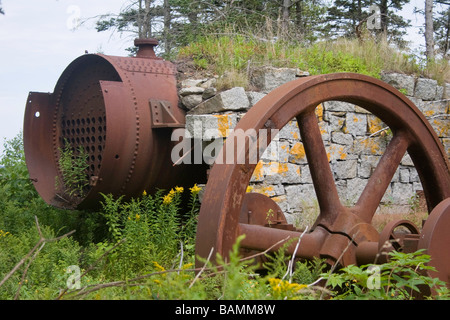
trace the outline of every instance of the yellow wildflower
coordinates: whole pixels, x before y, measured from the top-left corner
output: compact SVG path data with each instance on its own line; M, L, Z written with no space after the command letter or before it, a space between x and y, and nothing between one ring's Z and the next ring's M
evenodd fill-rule
M201 190L201 188L196 185L198 184L195 184L191 189L190 187L190 191L192 195L197 195Z
M0 230L0 237L5 237L11 233L7 232L6 232L2 230Z
M172 188L169 192L168 194L163 197L163 204L165 204L166 205L171 203L173 199L173 197L177 194L183 193L184 189L183 187L175 187L175 189Z
M153 263L156 269L158 269L160 271L165 271L165 268L158 263L157 261L153 261Z
M165 204L166 205L171 203L172 201L172 197L174 196L170 193L166 195L163 198L163 204Z
M299 292L302 289L307 287L307 285L295 283L290 283L287 281L275 278L269 278L269 283L275 295L284 296L292 296Z
M147 196L147 193L145 189L142 194L143 196Z
M140 215L138 214L135 215L136 220L139 220L140 219Z
M183 193L184 189L183 187L175 187L176 194L177 193Z
M184 264L182 267L183 270L188 269L193 266L193 263L186 263L188 264Z

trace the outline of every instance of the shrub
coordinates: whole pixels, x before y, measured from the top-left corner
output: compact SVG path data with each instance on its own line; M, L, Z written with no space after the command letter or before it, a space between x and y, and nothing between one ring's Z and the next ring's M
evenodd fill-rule
M431 278L423 274L423 271L430 270L434 270L434 268L426 265L430 260L430 256L423 253L423 249L412 253L405 253L393 251L389 253L389 262L379 265L365 265L360 267L352 265L342 268L340 273L327 273L323 275L331 289L338 289L333 294L333 298L338 299L372 299L395 300L410 300L420 296L420 287L428 287L436 290L439 294L436 298L450 298L449 291L444 282L436 278Z

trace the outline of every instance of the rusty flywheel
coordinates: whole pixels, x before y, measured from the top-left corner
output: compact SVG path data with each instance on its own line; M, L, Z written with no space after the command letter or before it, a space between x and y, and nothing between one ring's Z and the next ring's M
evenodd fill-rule
M302 78L288 83L274 90L250 109L238 124L234 131L254 129L258 136L269 131L263 129L282 129L291 119L296 118L304 146L320 209L320 214L311 229L302 236L296 255L302 258L322 257L343 265L356 264L360 255L369 255L373 259L378 253L380 235L371 224L375 212L404 155L408 152L418 172L424 191L429 211L439 211L430 215L432 221L426 224L420 240L420 247L429 248L433 255L440 255L440 251L448 251L449 242L448 235L450 229L448 203L450 195L450 165L442 146L431 126L415 105L396 89L377 79L357 74L341 73ZM356 204L349 208L341 203L326 153L314 108L323 102L332 100L353 103L369 111L386 123L392 131L393 137ZM283 239L300 237L301 232L246 223L240 216L245 215L243 204L249 195L246 191L256 164L250 161L249 144L238 145L234 155L245 155L246 163L240 164L227 162L215 164L209 176L200 213L197 236L197 254L206 258L211 250L226 256L239 235L245 234L245 239L241 242L242 248L263 251ZM434 258L441 279L449 282L450 260L447 253L442 259ZM227 149L236 147L233 141L236 137L232 134L225 143L218 159L227 153ZM288 250L293 253L295 242ZM268 142L274 137L267 136Z
M263 251L285 239L302 237L299 246L294 243L288 250L301 258L321 257L345 265L373 261L386 247L383 242L392 241L392 248L426 249L432 257L431 263L438 271L433 275L450 283L449 231L450 227L450 164L438 137L419 109L399 91L379 80L358 74L341 73L306 77L290 82L272 91L249 110L226 141L217 158L221 160L230 154L240 161L216 161L210 172L199 215L196 249L198 256L207 257L211 251L227 256L238 236L246 234L241 244L244 252ZM157 42L153 39L138 39L134 42L139 48L136 57L118 57L99 54L87 54L76 59L63 72L52 93L29 92L24 121L24 145L27 167L36 190L47 203L60 208L95 208L102 199L101 194L132 197L160 188L169 188L175 185L189 186L206 181L206 165L173 165L171 153L176 142L171 139L172 130L185 127L185 113L178 105L176 66L156 56L153 49ZM323 102L336 100L355 104L377 116L391 129L393 136L355 205L347 207L341 203L314 109ZM281 208L271 198L246 192L263 147L257 143L273 141L272 130L280 130L295 117L298 124L320 210L318 218L310 229L302 233L287 222ZM380 234L371 224L373 216L406 152L410 156L419 175L430 214L421 232L406 220L391 224ZM54 183L63 179L63 167L60 163L62 150L67 145L71 147L75 158L80 147L86 152L86 189L75 196L69 194L64 185ZM398 226L406 226L412 233L397 242L395 231ZM233 143L241 132L255 132L246 144Z

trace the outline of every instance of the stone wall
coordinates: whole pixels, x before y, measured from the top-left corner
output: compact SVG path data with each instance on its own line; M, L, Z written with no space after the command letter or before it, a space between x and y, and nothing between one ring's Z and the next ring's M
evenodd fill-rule
M316 111L330 165L334 175L341 201L346 205L354 204L383 153L391 137L391 133L380 119L360 107L347 103L336 101L327 101L317 107ZM186 118L186 128L190 135L204 140L203 148L210 143L222 141L251 107L268 92L280 85L301 76L308 75L296 69L281 69L267 68L254 73L252 83L257 90L250 92L238 87L218 93L214 87L215 79L191 79L180 82L180 100L188 111ZM275 200L281 207L290 223L301 223L307 213L317 210L317 201L303 146L296 121L292 120L279 133L269 146L256 166L248 191L263 193ZM421 78L395 73L382 73L382 80L392 85L409 97L424 114L430 122L443 144L448 156L450 156L449 117L449 101L446 93L450 93L450 83L440 87L435 80ZM380 210L388 212L407 212L416 205L416 192L422 188L418 175L409 156L406 153L380 205Z

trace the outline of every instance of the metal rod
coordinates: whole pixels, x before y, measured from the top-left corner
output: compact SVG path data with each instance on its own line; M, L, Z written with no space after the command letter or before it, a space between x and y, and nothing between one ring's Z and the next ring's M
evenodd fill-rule
M288 239L285 241L296 240L301 236L301 232L291 231L255 225L240 223L238 226L240 234L245 234L245 238L241 241L241 246L248 249L263 251L269 247L283 239ZM319 256L319 252L325 238L328 233L321 227L317 227L313 232L304 234L300 243L297 249L296 248L297 241L291 241L290 245L287 248L287 252L291 254L295 253L297 257L310 259ZM276 251L282 247L285 243L282 243L272 248L272 251Z

